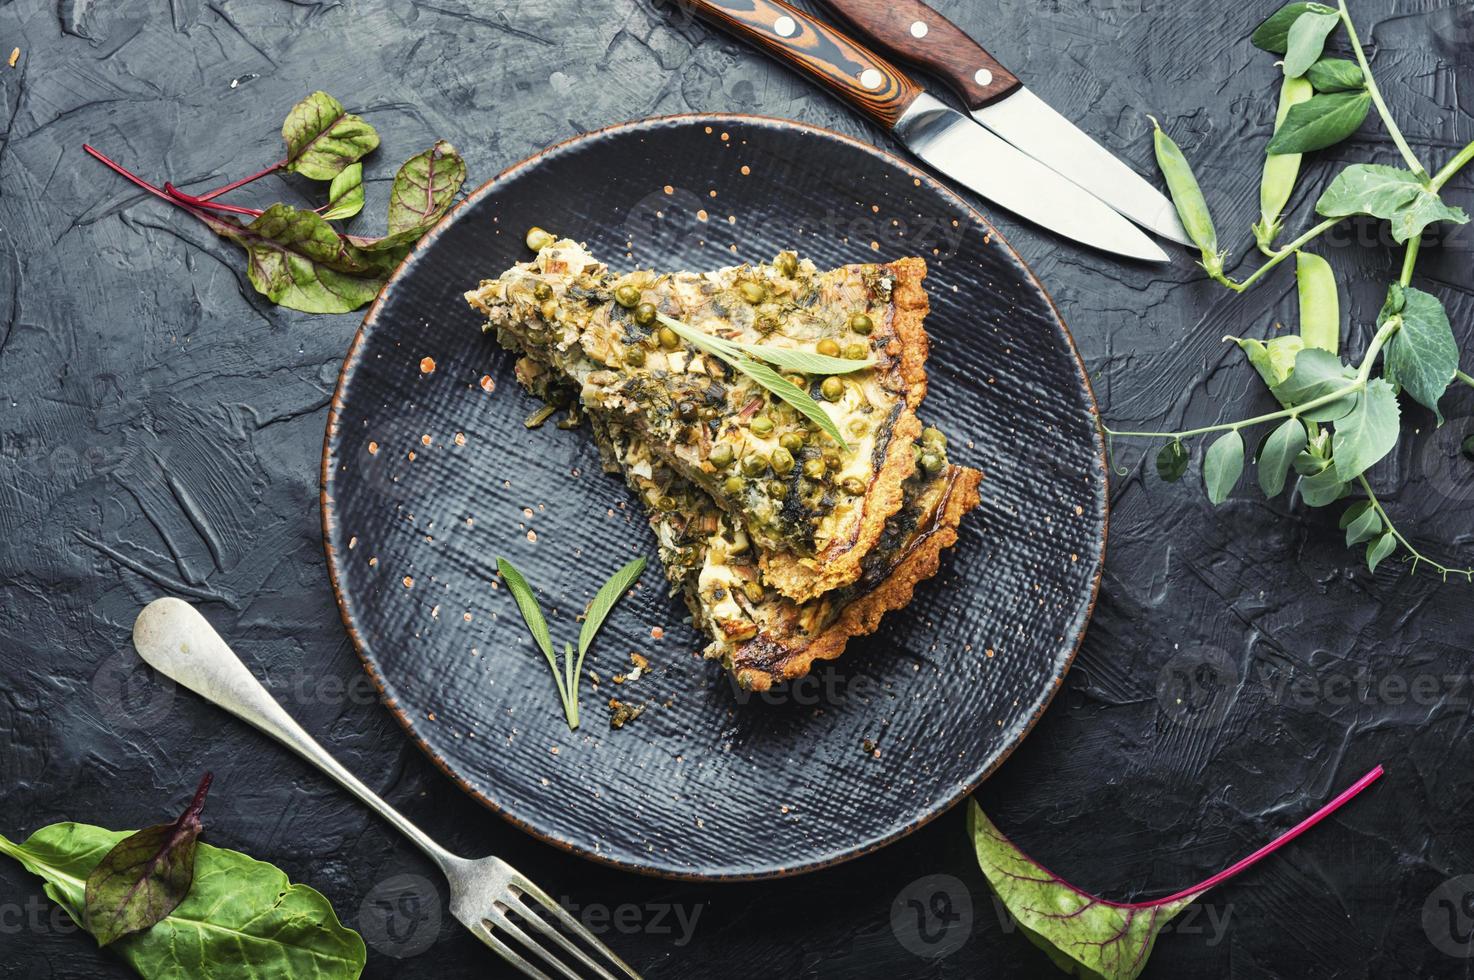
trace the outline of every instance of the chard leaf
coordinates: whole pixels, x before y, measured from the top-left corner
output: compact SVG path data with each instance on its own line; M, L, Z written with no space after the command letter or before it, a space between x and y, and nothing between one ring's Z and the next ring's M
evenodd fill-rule
M1399 288L1401 326L1388 341L1385 357L1385 372L1387 380L1407 392L1409 396L1434 412L1440 425L1443 419L1437 403L1453 380L1458 367L1459 351L1446 311L1437 297L1412 287Z
M352 217L361 212L365 202L361 163L354 163L344 169L332 179L327 207L320 213L325 220L339 220Z
M1338 288L1334 274L1328 262L1319 255L1301 250L1296 252L1296 271L1300 326L1300 335L1303 339L1304 346L1318 348L1334 355L1338 352L1341 329Z
M1308 68L1304 75L1316 91L1324 93L1362 89L1365 85L1365 77L1358 64L1351 60L1329 57L1322 57Z
M1397 542L1392 532L1388 531L1381 534L1369 543L1366 552L1366 559L1369 570L1374 572L1378 564L1395 550Z
M1179 440L1173 440L1162 447L1156 457L1156 469L1159 476L1164 482L1176 482L1186 473L1190 460L1190 455L1184 444Z
M1340 523L1341 528L1346 531L1346 543L1348 547L1367 541L1383 532L1383 522L1375 508L1371 506L1370 501L1363 501L1347 509Z
M284 169L318 180L331 180L346 167L361 159L379 145L379 138L374 128L359 116L347 113L341 103L326 93L319 91L310 95L291 109L282 127L282 134L287 150Z
M1316 211L1325 217L1343 217L1359 213L1390 220L1394 239L1400 244L1420 234L1427 225L1441 220L1461 224L1468 222L1468 215L1460 208L1446 205L1422 178L1405 169L1377 164L1356 164L1346 168L1336 177L1317 202Z
M408 160L399 170L394 179L388 211L388 229L390 237L412 233L415 240L431 228L447 211L466 179L466 165L453 145L440 139L432 147Z
M1357 373L1330 353L1319 348L1305 348L1296 355L1294 369L1285 380L1272 388L1276 397L1286 406L1298 406L1331 394L1354 382ZM1315 409L1303 413L1302 417L1311 421L1332 421L1345 415L1353 409L1355 402L1355 391L1347 394Z
M1328 35L1340 21L1339 13L1305 12L1291 23L1287 33L1286 52L1283 64L1284 74L1288 77L1301 77L1320 58Z
M87 926L101 946L107 946L123 936L149 928L164 918L185 899L193 883L197 839L202 830L200 815L212 777L207 773L202 779L192 801L176 821L140 830L115 845L88 875L83 893Z
M598 631L616 603L640 576L646 566L646 560L642 557L633 560L614 573L597 592L586 613L579 637L579 663L581 668L582 660ZM575 676L582 672L575 670Z
M362 974L367 953L361 936L341 924L327 899L309 886L291 883L282 870L238 852L198 843L195 857L193 886L182 902L150 929L121 937L109 947L144 977L174 980L240 977L310 977L314 980L350 980ZM19 845L0 835L0 852L13 857L44 881L44 890L80 927L87 928L85 892L87 878L108 853L131 834L69 821L44 827Z
M1332 440L1332 456L1341 481L1350 481L1361 475L1395 447L1399 434L1399 410L1394 390L1385 379L1371 379L1357 398L1355 407L1348 415L1336 422Z
M1213 442L1205 453L1203 465L1203 477L1210 501L1215 505L1221 504L1229 495L1239 480L1244 467L1245 448L1242 436L1236 429L1231 429Z
M342 236L319 214L276 203L247 226L218 217L210 223L221 234L239 244L248 253L248 277L257 290L276 303L309 313L346 313L372 301L402 255L364 252Z
M1365 91L1316 94L1306 101L1291 107L1282 125L1271 139L1267 147L1268 154L1304 153L1324 148L1339 142L1355 132L1367 115L1372 103L1370 94Z
M1255 30L1251 36L1251 42L1263 50L1284 56L1287 52L1290 28L1304 13L1329 14L1336 13L1336 9L1319 3L1303 2L1292 2L1281 8L1264 20Z
M1290 466L1294 460L1304 449L1307 443L1307 434L1304 424L1294 417L1285 420L1274 430L1266 441L1257 461L1257 474L1260 487L1267 497L1274 498L1282 492Z

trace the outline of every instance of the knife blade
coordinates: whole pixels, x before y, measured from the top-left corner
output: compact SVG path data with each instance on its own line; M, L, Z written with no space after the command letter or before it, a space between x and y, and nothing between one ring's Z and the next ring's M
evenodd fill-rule
M1167 262L1167 255L1138 228L1100 200L966 116L937 101L889 61L844 34L781 0L683 0L697 13L806 74L886 128L925 163L991 201L1036 224L1092 247L1146 261Z
M886 51L924 67L942 78L962 99L972 117L1000 137L1083 188L1141 226L1183 244L1192 244L1170 200L1141 176L1027 88L968 34L922 0L824 0L825 4Z

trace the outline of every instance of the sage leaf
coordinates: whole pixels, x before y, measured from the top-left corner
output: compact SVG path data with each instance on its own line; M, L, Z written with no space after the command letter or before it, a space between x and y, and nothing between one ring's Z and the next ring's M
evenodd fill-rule
M839 358L808 351L779 347L775 345L743 343L699 331L664 314L657 313L657 318L662 324L675 329L678 335L685 337L684 331L688 331L703 339L687 341L699 345L705 342L710 353L719 349L728 357L738 357L744 354L783 370L807 374L830 375L842 375L875 366L872 358L860 359Z
M1190 455L1184 444L1179 440L1173 440L1162 447L1157 454L1155 464L1158 475L1165 483L1177 482L1185 473L1190 463Z
M283 124L282 134L287 150L284 169L313 179L330 180L346 167L361 159L379 145L379 138L374 128L360 117L347 112L338 100L319 90L310 95L292 108Z
M1370 381L1356 399L1356 405L1348 415L1336 422L1332 440L1332 456L1341 481L1350 481L1361 475L1395 447L1399 434L1399 410L1394 389L1385 379L1377 378Z
M148 930L123 936L109 946L140 975L155 980L205 980L247 976L272 977L310 977L316 980L350 980L361 975L367 957L363 938L341 924L326 897L306 885L292 883L280 869L235 851L198 843L195 856L193 885L184 900ZM131 833L68 821L41 828L20 844L0 836L0 850L43 879L45 892L82 928L88 928L84 884L103 858Z
M1395 550L1397 542L1394 535L1389 531L1381 534L1370 543L1366 550L1366 558L1369 571L1374 572L1378 564Z
M1282 492L1292 462L1304 449L1307 443L1307 434L1304 424L1295 418L1288 418L1276 427L1266 441L1260 453L1257 463L1257 475L1260 488L1268 498L1274 498Z
M1346 533L1346 545L1350 547L1369 540L1383 532L1383 521L1375 508L1371 506L1370 501L1364 501L1349 507L1340 524Z
M521 572L508 560L497 557L498 570L509 590L535 642L556 672L556 663L549 629L532 588Z
M1300 168L1301 154L1265 155L1260 186L1260 221L1252 227L1258 243L1263 248L1271 247L1281 228L1281 215L1293 192ZM1275 121L1275 132L1279 130L1291 108L1309 99L1314 93L1311 83L1303 78L1284 77L1281 85Z
M1405 169L1379 164L1355 164L1346 168L1333 180L1316 204L1317 213L1327 217L1343 217L1355 214L1365 214L1390 221L1394 239L1402 244L1420 234L1427 225L1441 220L1463 225L1469 217L1461 208L1447 205L1420 177Z
M1210 444L1204 456L1203 469L1204 482L1210 501L1215 505L1221 504L1228 496L1240 478L1244 467L1245 448L1243 439L1237 429L1231 429Z
M1155 157L1181 221L1190 238L1200 249L1202 265L1209 274L1215 276L1222 273L1224 253L1219 250L1216 232L1207 203L1191 167L1177 143L1164 132L1155 118L1151 118L1154 129L1153 137Z
M184 900L193 883L197 839L202 830L200 815L212 777L207 773L202 779L191 803L173 823L153 826L130 835L113 847L89 874L83 887L86 924L100 945L107 946L123 936L149 928L161 920Z
M1365 87L1365 76L1358 64L1350 60L1323 56L1306 70L1304 76L1316 91L1325 93L1356 90Z
M255 288L273 302L309 313L347 313L374 299L401 256L387 253L373 254L362 251L343 237L321 216L309 210L298 210L286 204L275 204L246 226L220 217L212 218L211 226L246 250L248 257L247 275Z
M1356 378L1355 370L1342 363L1336 356L1319 348L1306 347L1296 355L1294 369L1284 381L1273 387L1273 392L1282 403L1289 407L1300 406L1317 399L1331 395L1353 384ZM1301 413L1301 417L1311 421L1333 421L1349 413L1355 406L1355 391L1349 391L1344 395L1316 408Z
M1437 404L1457 373L1460 352L1444 307L1436 296L1412 287L1399 289L1402 326L1391 336L1386 349L1384 367L1387 381L1402 388L1412 398L1434 412L1441 426L1444 419Z
M1321 507L1326 506L1342 498L1347 491L1348 483L1339 476L1335 462L1332 461L1317 473L1302 476L1297 487L1301 498L1309 507Z
M1319 255L1301 250L1296 252L1296 269L1300 330L1304 346L1321 349L1333 355L1338 352L1341 329L1338 291L1335 276L1328 262Z
M1290 109L1283 124L1271 139L1266 150L1271 154L1303 153L1324 148L1339 142L1355 132L1367 115L1372 103L1370 94L1364 91L1315 95Z
M416 240L432 227L449 209L466 178L466 165L451 143L439 139L432 147L410 158L397 172L393 182L388 210L388 230L390 236L410 234Z
M617 602L640 576L646 566L646 561L643 557L632 560L613 574L597 592L586 613L579 637L579 662L581 667L582 660L598 631Z
M1329 14L1336 13L1336 9L1319 3L1303 2L1292 2L1281 8L1264 20L1255 30L1251 36L1251 43L1263 50L1284 56L1287 52L1290 28L1304 13Z
M362 211L365 201L361 163L355 163L343 169L332 179L327 207L319 213L326 220L340 220L355 216Z
M1327 37L1340 21L1340 13L1305 12L1291 23L1287 34L1286 51L1282 67L1286 77L1301 77L1321 57Z

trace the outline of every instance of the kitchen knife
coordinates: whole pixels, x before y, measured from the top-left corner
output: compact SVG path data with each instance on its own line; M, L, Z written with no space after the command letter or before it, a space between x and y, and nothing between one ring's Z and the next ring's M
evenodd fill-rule
M824 0L825 4L886 51L924 67L945 81L960 96L973 118L1017 148L1094 194L1117 211L1148 229L1184 244L1192 244L1170 200L1142 177L1028 89L977 42L923 0Z
M780 0L683 0L696 12L815 79L887 129L925 163L991 201L1028 220L1087 245L1142 260L1167 261L1165 253L1134 225L1082 188L929 95L890 62L840 32Z

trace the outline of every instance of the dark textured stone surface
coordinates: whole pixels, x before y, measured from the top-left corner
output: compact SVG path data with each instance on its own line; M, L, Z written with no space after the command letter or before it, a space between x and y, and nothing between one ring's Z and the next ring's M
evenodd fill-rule
M0 6L0 57L21 48L16 68L0 67L0 440L3 603L0 607L0 809L12 837L63 817L139 826L182 802L203 768L217 771L208 839L267 858L320 889L373 941L369 976L495 976L494 959L442 912L430 869L384 826L312 772L196 699L134 683L120 699L131 621L144 601L166 590L198 602L313 733L430 833L464 853L498 852L574 903L650 976L1051 976L1043 956L1001 924L970 854L960 809L877 855L792 881L723 886L675 884L594 867L533 841L464 798L410 743L368 691L328 590L317 512L317 469L327 398L357 317L306 317L266 306L244 281L237 250L110 176L79 153L87 139L148 175L202 189L274 159L281 113L308 89L324 86L365 111L387 140L368 214L379 214L393 163L440 135L454 139L478 181L558 138L631 117L696 109L794 116L883 143L885 139L797 78L678 14L617 0L521 3L20 2ZM1445 879L1473 871L1469 640L1474 631L1471 591L1387 566L1369 576L1338 543L1334 516L1241 491L1215 512L1193 486L1162 486L1123 448L1103 596L1081 658L1044 721L978 797L1000 826L1051 868L1116 897L1151 895L1196 880L1256 846L1378 761L1390 774L1343 814L1208 899L1204 911L1157 945L1147 976L1463 976L1445 925L1424 931L1423 903ZM1270 60L1242 39L1273 4L953 3L943 7L1047 98L1144 170L1150 162L1145 112L1158 112L1197 162L1236 260L1244 254L1274 82ZM1263 408L1267 399L1220 335L1260 332L1293 313L1292 279L1281 274L1237 299L1205 284L1185 257L1166 270L1124 267L1047 239L1000 214L997 221L1053 293L1093 372L1106 417L1117 421L1204 420ZM1355 4L1383 87L1416 150L1436 161L1474 137L1474 29L1467 4ZM1456 392L1438 435L1425 416L1376 477L1407 531L1442 556L1474 553L1468 472L1447 459L1450 434L1469 432L1474 401ZM18 977L122 976L123 970L52 913L33 878L4 862L0 974ZM891 924L891 905L928 874L953 874L973 907L966 943L944 958L916 957ZM1352 346L1361 344L1399 257L1343 239L1325 250L1348 280ZM1467 231L1422 260L1419 281L1444 299L1465 345L1472 311ZM1203 724L1186 724L1157 681L1209 658L1239 677ZM1344 159L1396 156L1372 122L1356 139L1310 161L1309 180L1323 182ZM310 188L275 180L244 195L257 201ZM1292 227L1304 224L1313 194L1301 194ZM374 918L382 902L398 913L386 931ZM1469 175L1450 196L1470 205Z

